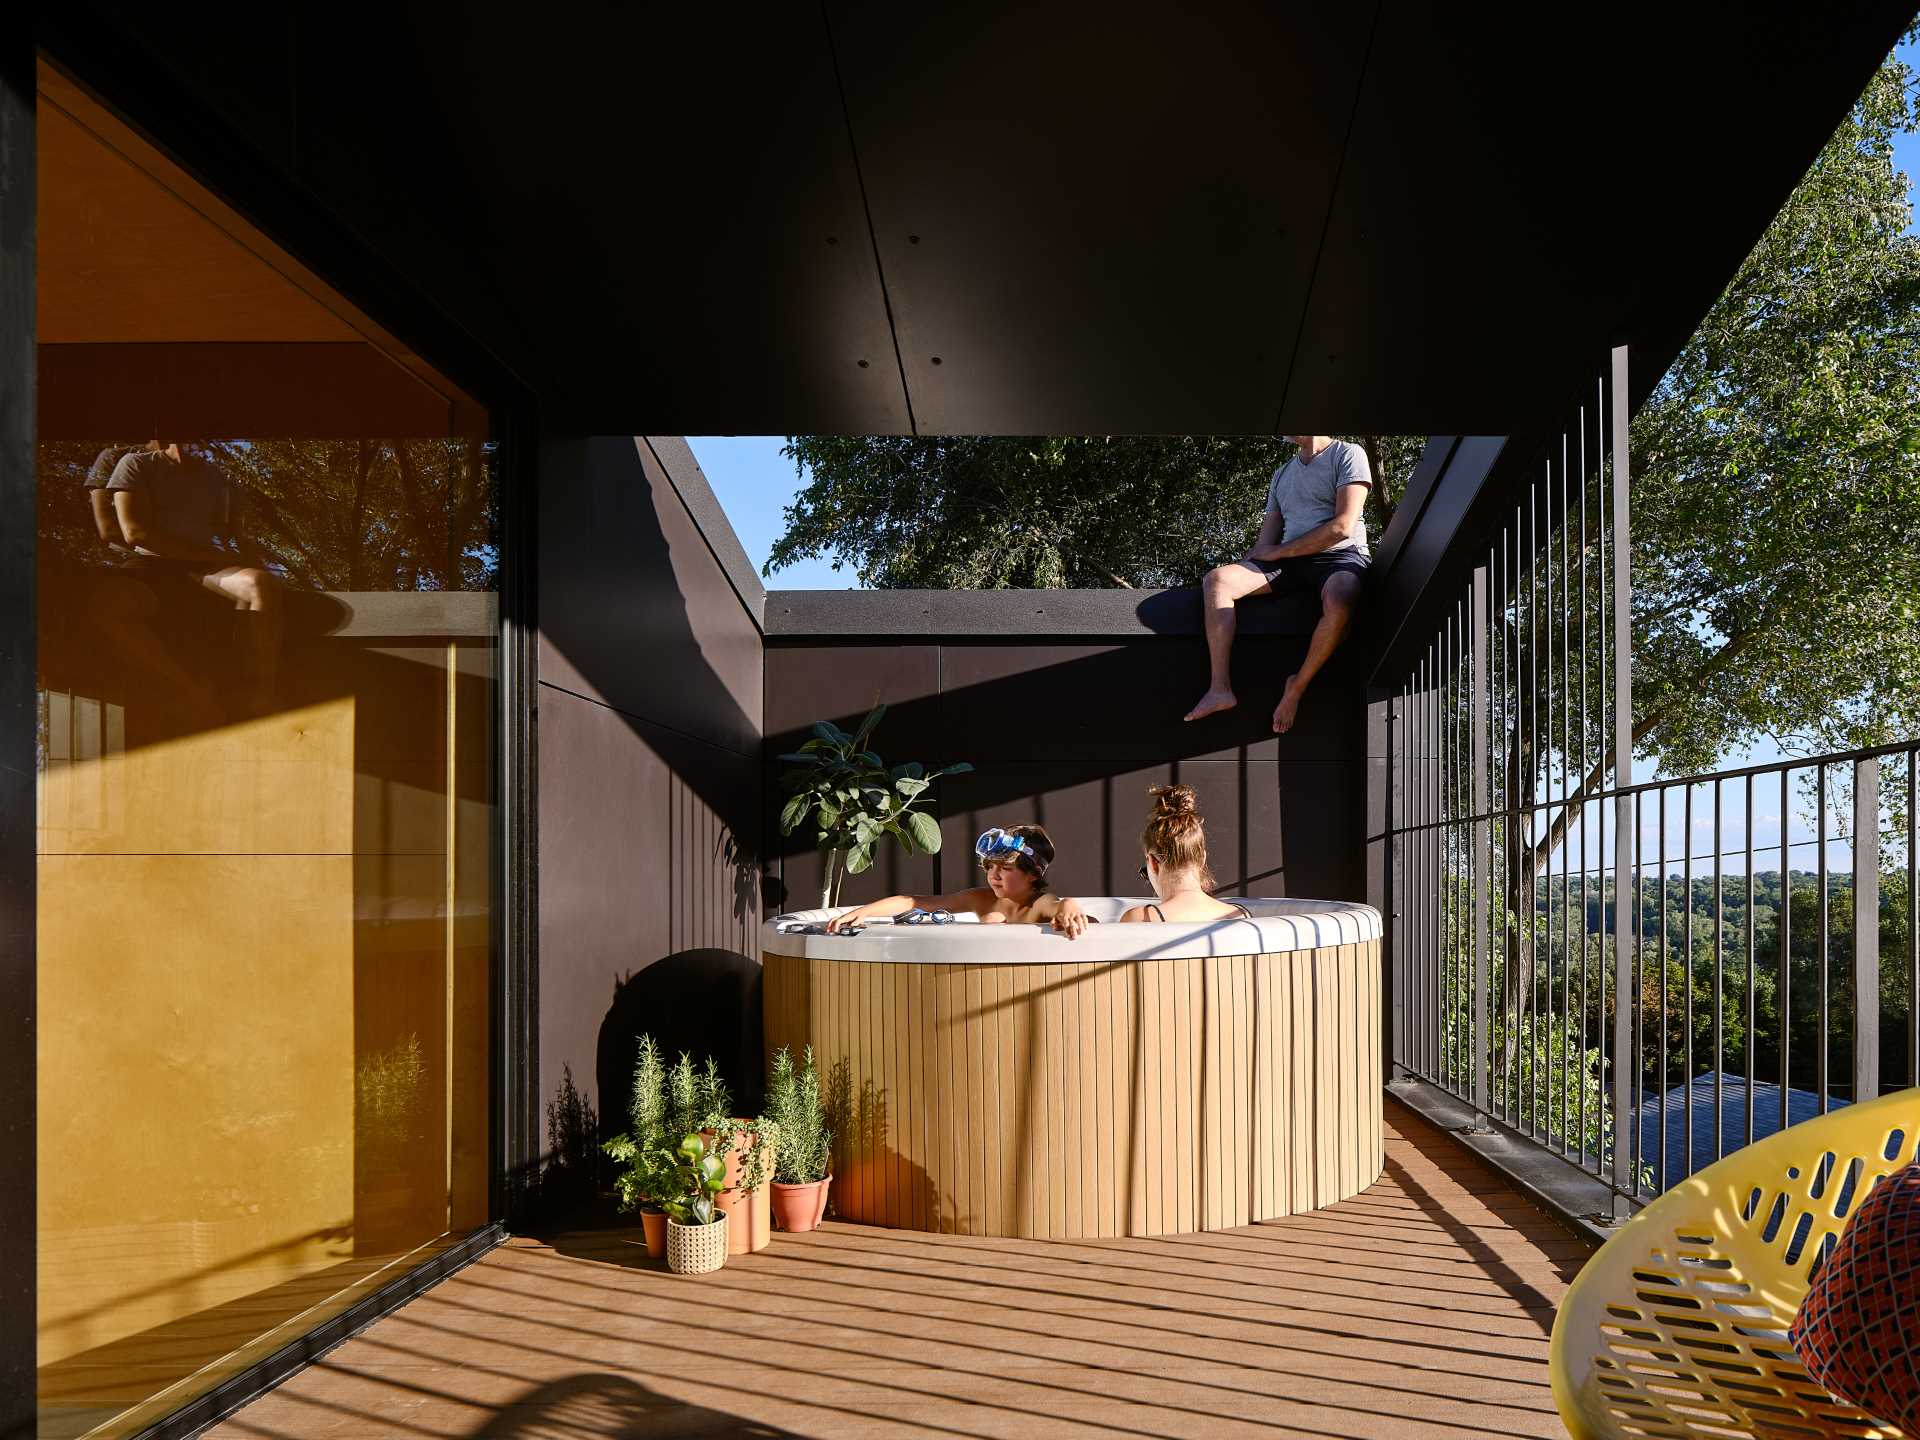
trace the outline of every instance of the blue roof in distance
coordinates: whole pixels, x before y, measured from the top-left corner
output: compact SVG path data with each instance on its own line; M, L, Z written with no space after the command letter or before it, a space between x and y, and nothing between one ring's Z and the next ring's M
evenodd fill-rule
M1641 1162L1655 1174L1656 1188L1663 1191L1717 1160L1715 1137L1715 1072L1709 1072L1644 1101L1637 1112ZM1748 1101L1745 1077L1719 1072L1722 1149L1728 1154L1746 1144ZM1757 1081L1752 1088L1754 1140L1777 1133L1781 1126L1781 1086ZM1817 1093L1790 1088L1786 1092L1787 1124L1796 1124L1822 1113ZM1665 1106L1665 1174L1661 1173L1662 1100ZM1828 1109L1838 1109L1850 1102L1829 1095ZM1690 1096L1691 1100L1691 1147L1687 1146Z

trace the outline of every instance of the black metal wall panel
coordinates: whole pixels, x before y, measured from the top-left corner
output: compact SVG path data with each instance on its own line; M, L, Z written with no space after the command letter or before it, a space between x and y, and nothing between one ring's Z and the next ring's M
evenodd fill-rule
M588 1103L607 1126L621 1123L636 1034L647 1030L670 1051L714 1056L743 1100L756 1100L760 1081L757 927L760 910L763 755L761 640L756 617L650 448L630 437L548 437L541 450L539 485L539 862L538 1085L542 1104Z
M951 9L831 3L828 14L916 423L921 432L1233 432L1266 429L1279 406L1360 76L1372 14L1367 6L1283 7L1241 2L1195 10L1090 0L1065 6Z
M1283 680L1304 650L1308 614L1290 615L1287 635L1247 634L1236 647L1236 679L1243 705L1235 714L1188 725L1179 716L1205 686L1205 649L1198 637L1169 638L1143 630L1070 645L1018 632L1024 594L973 596L976 608L997 599L1006 615L998 633L890 643L833 636L770 636L766 657L769 816L779 801L781 766L770 757L801 742L816 719L851 725L877 700L891 707L874 740L888 762L972 763L975 772L940 780L931 809L943 826L940 856L908 858L886 851L873 871L848 879L845 899L959 888L975 883L970 844L979 830L995 824L1043 823L1060 849L1054 876L1063 892L1139 894L1139 835L1152 785L1186 782L1201 792L1214 871L1236 893L1366 899L1367 718L1357 653L1340 652L1309 694L1294 732L1275 737L1269 722ZM819 904L820 863L803 834L784 841L769 827L780 906L801 909ZM832 608L824 594L809 607L816 619ZM781 592L771 593L770 614L782 606Z

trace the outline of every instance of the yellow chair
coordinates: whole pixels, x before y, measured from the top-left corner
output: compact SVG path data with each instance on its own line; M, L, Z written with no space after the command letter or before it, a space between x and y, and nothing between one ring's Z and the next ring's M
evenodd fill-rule
M1620 1229L1588 1262L1562 1301L1552 1336L1551 1375L1559 1414L1576 1440L1612 1440L1616 1437L1778 1437L1877 1440L1902 1434L1829 1396L1801 1367L1786 1337L1816 1260L1832 1249L1848 1216L1880 1178L1920 1155L1920 1089L1910 1089L1799 1124L1733 1153L1666 1192Z

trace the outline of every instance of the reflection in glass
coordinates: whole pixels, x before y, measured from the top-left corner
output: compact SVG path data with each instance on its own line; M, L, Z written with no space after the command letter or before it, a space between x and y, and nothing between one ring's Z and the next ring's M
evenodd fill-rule
M45 1438L134 1433L488 1219L488 977L492 938L495 458L483 412L59 76L43 66L39 113L39 1087L40 1434Z

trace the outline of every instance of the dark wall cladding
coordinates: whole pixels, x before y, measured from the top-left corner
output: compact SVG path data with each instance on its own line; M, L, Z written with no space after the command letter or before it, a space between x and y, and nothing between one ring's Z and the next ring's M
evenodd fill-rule
M757 1101L761 1078L758 956L762 661L760 632L651 446L628 437L564 437L542 445L539 481L539 835L540 861L539 1088L550 1114L549 1178L593 1161L579 1123L591 1105L603 1129L619 1129L637 1034L650 1031L667 1050L714 1056L743 1102Z
M805 835L778 836L781 766L771 758L800 744L816 719L851 725L875 702L890 706L873 742L888 763L969 761L975 773L939 780L934 791L944 844L938 857L908 857L891 845L866 875L850 877L843 899L859 901L890 893L962 888L975 882L970 843L992 824L1043 823L1059 848L1053 879L1065 894L1141 894L1138 839L1152 785L1181 781L1196 787L1207 822L1211 861L1226 893L1365 900L1367 720L1359 664L1344 652L1317 679L1292 733L1276 737L1269 727L1282 682L1305 654L1304 624L1294 634L1243 634L1234 654L1238 711L1189 726L1179 718L1206 685L1206 656L1199 636L1142 635L1068 645L1044 639L972 637L862 644L843 637L769 636L766 656L767 832L783 909L818 905L822 863Z

